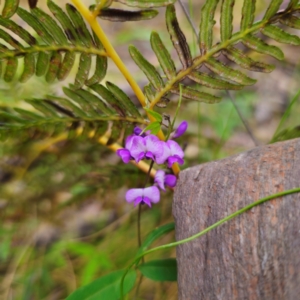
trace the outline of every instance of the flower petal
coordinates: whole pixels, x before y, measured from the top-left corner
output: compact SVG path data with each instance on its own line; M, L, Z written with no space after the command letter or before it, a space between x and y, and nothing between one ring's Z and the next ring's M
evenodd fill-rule
M129 150L130 150L132 142L133 137L135 137L135 135L130 135L126 138L125 143L125 148Z
M151 202L150 198L146 197L144 197L143 202L144 203L148 205L150 208L151 206Z
M186 131L188 127L188 122L186 121L184 121L180 123L178 127L175 131L171 136L173 137L171 138L177 138L184 134Z
M168 174L170 175L166 175L165 178L164 183L170 187L174 187L176 186L177 180L176 176L174 175Z
M138 205L138 204L143 202L143 197L140 196L136 198L134 202L134 206Z
M143 197L143 190L145 189L139 188L134 188L136 189L131 189L127 191L125 197L126 201L130 203L131 202L135 201L138 197Z
M158 170L155 175L154 181L159 187L161 189L165 191L165 185L164 187L165 177L165 172L162 170Z
M160 199L160 194L159 189L155 186L150 186L152 187L148 187L143 190L143 195L144 197L148 197L152 203L158 203Z
M142 131L142 129L137 126L136 126L133 131L135 135L140 135Z
M149 135L144 138L146 147L148 151L152 152L154 156L161 154L163 151L162 147L161 142L157 137L153 135Z
M172 156L177 155L181 158L183 158L184 157L184 153L182 149L181 148L178 143L172 140L169 140L165 143L169 146L170 150Z
M135 136L132 138L131 145L131 146L129 150L130 151L132 158L133 156L136 161L138 159L140 154L145 152L146 148L144 141L144 138L139 136Z
M164 142L159 142L161 143L160 146L161 147L163 151L162 152L157 154L156 156L156 160L155 160L157 164L163 164L168 158L171 154L171 151L168 145Z
M177 163L181 165L184 163L184 160L180 157L177 155L173 155L175 156L171 156L167 159L168 163L168 167L171 168L174 163Z
M124 163L128 163L130 161L131 157L129 150L125 149L118 149L117 152L116 152L118 156L120 156Z

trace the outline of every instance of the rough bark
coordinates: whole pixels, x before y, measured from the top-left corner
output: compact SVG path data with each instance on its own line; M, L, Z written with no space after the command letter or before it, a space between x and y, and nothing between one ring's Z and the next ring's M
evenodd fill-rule
M300 299L300 197L298 193L272 200L253 209L224 224L205 235L191 242L181 245L177 248L179 300L197 299L248 300L263 299L267 300ZM300 186L300 139L297 139L256 148L250 151L221 160L197 166L181 172L178 184L176 188L173 209L176 226L176 239L181 240L199 232L217 221L243 207L263 197Z

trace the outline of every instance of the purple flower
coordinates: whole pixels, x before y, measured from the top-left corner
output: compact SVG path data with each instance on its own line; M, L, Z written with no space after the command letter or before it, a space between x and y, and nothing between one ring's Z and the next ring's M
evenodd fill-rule
M138 205L139 203L143 204L147 204L150 208L151 207L151 203L158 203L160 199L160 194L159 189L155 186L150 186L152 187L142 188L137 188L128 190L125 197L127 202L132 203L130 202L134 202L134 206Z
M129 135L126 139L125 144L125 148L119 149L118 148L117 152L116 152L118 156L120 156L124 163L128 163L132 158L133 160L132 154L131 156L130 149L132 144L132 140L135 135Z
M174 139L179 137L185 133L188 127L188 122L186 121L182 121L184 122L181 122L177 128L170 136L171 139Z
M161 189L165 191L165 185L169 186L170 187L175 187L176 185L177 179L175 175L167 174L167 176L163 170L158 170L155 175L154 181L159 187Z
M133 132L135 135L144 137L150 134L152 132L149 130L143 133L141 132L143 131L140 127L136 126L133 131Z
M156 136L155 136L151 134L145 137L137 136L133 136L131 140L130 139L130 144L128 150L129 150L132 157L138 162L142 159L146 158L147 159L151 159L155 161L157 157L162 155L163 153L163 142L159 140Z
M179 163L180 165L184 163L183 156L184 158L184 153L180 146L179 147L178 143L172 140L168 140L168 141L163 143L163 151L162 155L157 155L156 159L156 163L158 164L162 164L165 162L167 162L169 168L171 168L174 163Z

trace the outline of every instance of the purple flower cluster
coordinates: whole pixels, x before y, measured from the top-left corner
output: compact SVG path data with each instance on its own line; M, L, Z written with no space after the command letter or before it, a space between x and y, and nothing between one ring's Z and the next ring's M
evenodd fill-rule
M144 134L139 127L135 127L133 134L127 137L125 143L125 148L117 150L117 155L120 156L124 163L127 163L131 160L138 162L143 159L149 159L158 164L166 164L170 169L174 163L183 164L184 152L175 140L169 140L165 142L160 140L154 135L147 131ZM174 187L177 180L175 175L167 174L161 170L157 170L154 180L155 185L144 188L137 188L128 190L126 194L126 201L130 203L133 202L135 206L140 203L147 204L150 208L152 203L157 203L160 199L160 193L158 187L165 192L165 186ZM186 130L188 126L187 122L183 121L178 127L170 136L172 138L176 138L182 135Z

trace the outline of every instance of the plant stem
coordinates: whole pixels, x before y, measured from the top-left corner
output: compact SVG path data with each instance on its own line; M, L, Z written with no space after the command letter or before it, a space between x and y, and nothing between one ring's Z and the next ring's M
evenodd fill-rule
M136 82L119 56L110 42L100 25L97 21L95 15L89 11L85 5L83 4L81 0L71 0L81 14L89 24L103 45L107 54L113 61L128 82L138 99L141 105L144 107L146 107L145 96L139 86ZM174 174L178 175L180 169L177 163L172 166ZM164 133L160 130L157 135L159 139L164 141L165 139ZM154 122L157 120L149 114L147 114L148 118L149 118L150 122ZM153 109L153 106L150 108Z

